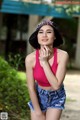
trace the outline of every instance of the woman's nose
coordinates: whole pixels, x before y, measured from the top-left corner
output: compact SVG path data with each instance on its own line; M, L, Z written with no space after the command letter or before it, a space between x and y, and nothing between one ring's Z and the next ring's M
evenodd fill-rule
M43 32L43 36L47 36L47 33L45 32Z

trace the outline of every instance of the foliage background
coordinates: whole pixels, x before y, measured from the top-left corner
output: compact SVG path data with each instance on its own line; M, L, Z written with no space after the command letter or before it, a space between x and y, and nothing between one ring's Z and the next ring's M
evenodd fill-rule
M27 119L29 115L27 103L29 99L29 96L27 87L26 83L26 79L25 74L23 78L22 79L21 74L24 74L22 73L18 73L18 71L17 71L10 66L7 62L0 57L0 111L7 112L8 112L9 116L9 119L12 120L27 120Z

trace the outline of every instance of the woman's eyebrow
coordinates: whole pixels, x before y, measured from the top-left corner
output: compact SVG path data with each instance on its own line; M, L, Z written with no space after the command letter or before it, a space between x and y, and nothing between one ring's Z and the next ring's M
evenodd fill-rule
M51 29L47 29L47 31L54 31Z
M46 31L54 31L52 29L48 29ZM41 31L45 31L43 29L38 30Z

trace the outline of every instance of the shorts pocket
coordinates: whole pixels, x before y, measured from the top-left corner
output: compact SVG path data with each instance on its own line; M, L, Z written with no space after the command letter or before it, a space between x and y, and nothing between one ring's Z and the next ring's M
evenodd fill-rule
M32 101L28 102L28 105L31 110L35 110L34 109L32 102L30 102Z

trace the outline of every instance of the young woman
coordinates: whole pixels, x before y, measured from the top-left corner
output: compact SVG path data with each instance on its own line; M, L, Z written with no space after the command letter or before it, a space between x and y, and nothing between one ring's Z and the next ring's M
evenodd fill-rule
M27 79L27 83L31 100L28 104L31 110L31 120L60 120L61 115L62 111L64 108L65 101L66 99L66 95L63 83L65 76L66 72L66 68L68 60L68 54L67 52L57 48L57 47L63 43L62 37L61 36L54 22L47 20L45 20L39 24L36 29L30 37L29 40L30 44L35 48L35 51L28 55L25 60L26 69Z

